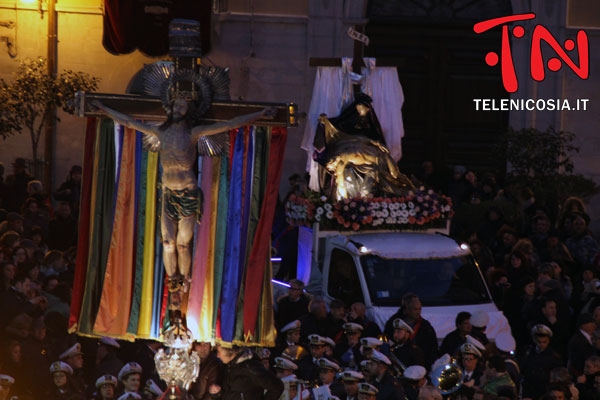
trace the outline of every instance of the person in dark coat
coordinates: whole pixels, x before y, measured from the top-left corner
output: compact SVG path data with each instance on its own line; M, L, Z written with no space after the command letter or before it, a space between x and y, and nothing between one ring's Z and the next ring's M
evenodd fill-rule
M50 366L50 371L53 381L53 386L43 399L50 400L84 400L85 398L84 393L72 385L71 379L73 372L72 368L66 363L60 361L56 361Z
M304 285L302 281L295 279L291 280L287 295L280 298L277 302L276 307L275 320L277 328L279 329L291 322L299 319L309 313L309 305L310 301L307 295L303 293Z
M63 182L54 194L55 199L58 200L67 201L70 205L74 217L79 216L79 206L81 187L82 167L78 165L73 165L65 182Z
M301 318L300 317L301 327L301 343L308 343L308 336L312 334L317 334L324 337L330 337L328 336L334 329L330 321L327 317L327 309L325 300L321 298L315 298L310 305L310 313Z
M591 314L587 313L582 313L577 320L577 331L571 338L568 344L568 367L571 373L575 376L580 376L583 372L585 361L589 356L595 354L595 350L591 338L596 328L596 325Z
M425 366L423 352L414 342L410 337L414 332L412 328L406 322L399 318L398 318L393 322L394 330L393 335L389 342L390 350L393 355L402 365L402 370L409 366L416 365Z
M20 208L24 202L27 196L27 186L28 182L34 179L27 171L27 164L25 159L18 157L12 164L13 170L13 174L7 176L5 182L6 190L3 207L8 211L20 212Z
M209 389L212 393L217 389L221 400L278 400L284 389L283 383L271 372L266 370L261 362L253 352L246 348L240 348L236 346L230 349L218 346L218 358L225 364L222 385L220 388L216 385L212 385Z
M425 365L429 366L434 362L437 357L438 351L438 345L436 333L430 322L421 317L422 303L416 294L406 294L402 300L403 305L386 323L384 331L388 338L393 337L393 321L398 318L402 318L405 322L409 324L413 330L410 339L414 341L417 346L423 350Z
M374 322L368 319L366 315L366 308L365 304L360 302L356 302L351 305L350 310L348 317L348 322L352 322L360 324L363 328L363 337L379 337L381 331L378 325Z
M51 250L59 250L64 251L71 247L76 245L77 241L77 221L71 214L71 208L68 202L60 201L54 217L49 223L48 230L48 245Z
M344 332L345 334L343 339L338 343L334 349L334 358L340 361L341 366L345 368L356 369L362 359L362 355L360 351L360 345L359 340L364 329L362 325L353 322L349 322L343 325Z
M214 351L212 351L210 343L204 342L194 344L194 349L199 355L201 362L201 366L199 376L190 388L190 392L194 397L194 399L203 400L207 400L211 398L209 391L209 388L214 385L218 386L222 386L223 365Z
M103 337L99 341L96 353L96 361L94 382L101 377L106 375L117 376L124 364L117 356L117 351L120 347L119 343L115 340L107 337Z
M520 364L522 372L522 397L534 399L538 398L544 394L549 384L550 371L554 368L561 367L562 363L559 355L550 348L550 344L552 333L551 329L543 325L537 325L532 328L531 333L534 341L534 345L527 348Z
M51 377L47 374L52 362L58 358L55 349L51 346L46 338L46 327L41 317L34 320L32 324L32 334L23 343L22 350L24 366L28 372L28 376L32 378L29 386L31 387L35 398L42 398L45 393L51 388Z
M477 347L470 343L464 343L460 348L458 361L463 370L463 383L465 383L469 386L480 386L480 381L483 374L483 367L480 362L483 358L481 351ZM472 385L468 382L472 381Z
M456 329L448 334L445 337L440 348L440 356L447 353L453 357L456 355L459 348L462 344L466 343L466 338L471 332L472 326L470 320L471 314L467 312L461 312L456 315L455 323Z
M318 371L317 364L318 360L324 356L325 348L325 343L320 335L314 334L309 336L309 346L310 354L302 358L298 363L298 377L311 383L315 383L318 377Z
M376 400L396 400L404 398L404 391L401 385L394 379L389 370L392 366L391 360L388 357L376 350L373 350L368 366L370 375L368 382L370 383L378 389Z
M541 315L528 325L529 330L535 325L541 324L547 326L552 330L553 334L550 345L552 349L560 355L563 360L567 359L566 348L569 336L569 325L558 319L556 302L550 298L543 298L541 301Z
M336 373L340 370L340 366L336 363L323 357L318 360L317 364L319 372L319 386L327 386L332 396L335 396L339 398L343 397L344 393L344 385L336 380Z

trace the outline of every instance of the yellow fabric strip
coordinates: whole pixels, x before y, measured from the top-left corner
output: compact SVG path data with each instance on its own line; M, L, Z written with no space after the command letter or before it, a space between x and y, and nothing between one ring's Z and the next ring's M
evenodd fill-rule
M154 152L149 152L147 166L147 187L145 207L146 214L145 218L144 237L143 270L143 279L141 300L140 307L140 314L138 322L137 336L143 338L150 338L153 298L154 265L155 251L154 246L156 222L156 189L157 177L158 153Z
M214 246L216 230L216 225L218 205L220 167L220 158L214 157L211 160L213 164L213 171L211 191L210 196L211 200L210 227L210 232L208 248L208 262L205 279L205 286L204 288L199 329L200 338L204 341L212 341L214 338L214 332L212 331L213 323L212 319L213 315L214 289Z

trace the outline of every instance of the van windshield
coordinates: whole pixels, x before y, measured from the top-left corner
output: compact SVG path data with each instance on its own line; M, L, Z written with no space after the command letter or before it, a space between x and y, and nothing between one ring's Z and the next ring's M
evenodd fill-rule
M374 255L365 255L360 258L373 306L400 306L402 297L407 293L413 293L418 294L423 306L465 305L486 303L491 301L487 290L477 267L470 256L439 259L387 259Z

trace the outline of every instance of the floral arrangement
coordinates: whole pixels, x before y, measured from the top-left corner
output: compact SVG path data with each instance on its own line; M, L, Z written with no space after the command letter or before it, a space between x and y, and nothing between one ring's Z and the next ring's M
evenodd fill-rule
M422 189L401 197L372 197L348 199L337 201L329 200L315 192L309 192L304 196L291 195L286 204L286 214L288 221L291 225L312 227L312 223L319 223L322 230L351 230L356 231L365 230L388 229L392 230L407 229L420 230L443 227L453 214L451 198L438 194L430 190L426 191Z

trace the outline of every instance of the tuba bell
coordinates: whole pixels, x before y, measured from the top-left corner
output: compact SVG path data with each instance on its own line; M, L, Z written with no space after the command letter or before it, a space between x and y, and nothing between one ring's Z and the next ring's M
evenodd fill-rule
M462 368L452 359L449 363L441 365L436 368L434 368L430 374L432 384L439 389L442 395L447 395L453 393L459 389L463 382L463 375Z

